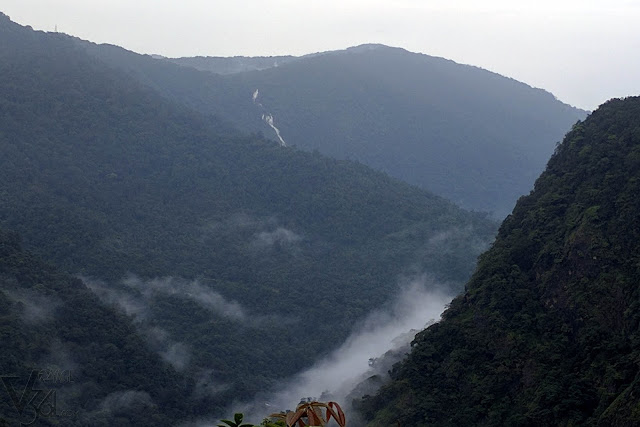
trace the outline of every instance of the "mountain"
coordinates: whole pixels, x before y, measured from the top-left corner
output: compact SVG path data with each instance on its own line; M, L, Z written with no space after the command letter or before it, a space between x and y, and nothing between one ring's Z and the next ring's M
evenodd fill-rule
M292 58L276 67L221 76L196 70L219 69L218 59L197 58L177 60L181 65L192 65L196 68L176 67L173 63L135 54L112 46L96 45L77 40L79 44L102 60L129 73L133 77L173 99L207 114L214 114L247 132L260 132L278 142L341 159L350 159L366 164L412 184L420 186L470 209L492 212L501 219L509 213L518 197L528 191L565 132L587 113L562 103L547 92L485 70L439 58L381 45L365 45L347 49Z
M479 264L463 295L456 298L439 322L417 335L408 359L394 369L392 383L362 404L372 426L390 426L398 420L402 426L515 425L586 425L629 426L640 424L640 340L640 257L640 97L609 101L570 131L549 162L531 194L519 200L512 214L506 218L492 247L480 257Z
M254 57L249 57L238 56L234 57L191 57L171 58L159 57L159 59L165 59L176 64L194 68L203 71L212 72L218 74L232 74L250 71L262 70L268 68L277 67L283 64L297 59L296 57L290 56Z
M212 412L235 399L246 399L307 366L343 342L355 324L373 309L388 303L398 291L398 277L426 274L456 293L473 270L478 253L492 240L497 225L482 214L466 212L437 196L361 165L278 145L264 137L244 135L225 122L170 100L119 69L90 54L74 39L64 35L35 32L0 15L0 204L0 227L20 233L26 249L69 274L77 275L108 306L129 317L142 341L176 371L197 384L198 396L189 401L195 415ZM169 71L183 69L160 61ZM113 370L114 382L122 372ZM150 58L137 57L142 65Z
M136 329L129 319L102 305L96 296L78 279L69 276L22 250L18 235L0 231L0 331L2 386L0 390L0 423L46 425L171 425L190 414L191 409L185 399L195 386L160 359L136 333ZM30 385L28 381L35 371L34 383ZM14 390L15 403L7 390Z

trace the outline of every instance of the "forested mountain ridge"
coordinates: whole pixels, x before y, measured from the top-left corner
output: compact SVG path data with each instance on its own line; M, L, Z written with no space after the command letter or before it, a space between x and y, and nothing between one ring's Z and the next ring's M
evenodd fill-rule
M226 76L235 92L218 94L221 98L231 97L225 104L236 105L250 101L245 94L259 89L257 101L261 110L270 114L286 142L308 150L316 149L329 156L356 160L454 201L465 208L493 212L501 219L511 210L516 199L530 187L553 150L553 146L574 122L584 117L583 112L563 104L546 92L484 70L447 60L380 45L366 45L359 47L302 58L279 67L256 72ZM274 132L263 125L264 133L269 136Z
M0 227L21 233L26 249L67 272L78 275L108 303L129 314L146 343L187 378L200 381L203 391L194 402L196 414L219 410L233 399L247 399L285 375L293 374L342 342L355 322L396 294L398 275L427 273L458 291L473 269L477 255L493 237L497 225L482 214L465 212L444 199L356 163L282 147L265 138L243 135L219 120L169 100L122 71L93 56L69 36L32 31L0 15Z
M179 65L195 68L202 71L206 71L218 74L233 74L243 72L261 70L279 66L287 62L296 60L298 58L291 56L251 57L244 57L240 56L232 57L203 57L194 57L168 58L162 57L161 58Z
M511 215L505 220L491 249L482 255L464 294L455 299L441 321L417 335L409 358L394 370L394 382L362 404L372 426L388 426L399 420L402 425L420 426L433 425L608 425L630 426L639 424L640 350L640 197L640 97L610 100L572 129L557 149L530 195L520 199Z
M584 118L586 113L562 103L547 92L485 70L439 58L381 45L364 45L340 51L326 52L299 57L275 67L221 76L132 53L113 46L97 45L77 40L78 44L103 61L119 68L168 97L205 113L213 113L247 132L259 132L279 142L273 125L286 143L310 151L315 150L335 158L356 160L451 200L468 209L490 211L502 218L510 211L519 196L529 190L553 151L554 145L577 120ZM195 68L206 69L207 65L197 64Z

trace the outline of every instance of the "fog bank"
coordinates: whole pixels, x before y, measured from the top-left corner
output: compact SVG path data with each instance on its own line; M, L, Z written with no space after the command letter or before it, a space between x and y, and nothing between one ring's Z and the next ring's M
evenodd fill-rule
M232 412L244 412L252 422L258 422L268 414L294 408L301 400L307 398L336 401L344 407L348 407L348 402L352 397L347 397L358 385L373 375L385 375L389 367L405 355L415 334L430 324L440 319L441 314L452 298L445 289L424 276L406 282L400 288L396 300L387 308L374 311L359 325L339 348L307 370L282 383L276 390L256 397L255 402L236 405ZM384 363L378 363L385 353ZM406 351L393 352L402 348Z

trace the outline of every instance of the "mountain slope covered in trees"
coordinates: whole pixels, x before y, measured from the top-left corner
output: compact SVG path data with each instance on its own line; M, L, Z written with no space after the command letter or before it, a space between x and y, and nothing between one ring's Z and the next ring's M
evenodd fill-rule
M276 67L221 76L211 73L197 72L195 68L208 70L207 58L200 58L192 69L112 47L77 41L88 51L110 64L125 70L137 79L169 97L206 113L213 113L246 131L259 132L274 140L280 141L269 122L278 129L285 143L310 151L315 150L335 158L356 160L454 201L465 208L494 212L500 219L510 212L517 198L528 191L567 129L587 113L557 101L550 93L488 71L447 60L380 45L368 45L296 58ZM208 58L211 68L216 69L217 58ZM179 60L183 65L191 63L184 58Z
M106 302L129 315L145 343L178 371L200 384L199 413L217 409L234 399L244 399L299 370L340 344L356 321L395 295L398 276L427 273L457 292L474 268L476 256L492 238L497 225L480 214L465 212L444 199L356 163L283 147L258 136L244 136L219 120L168 100L123 72L90 55L72 39L64 35L35 32L0 15L0 190L0 227L20 233L27 249L71 274L79 275Z
M129 319L102 305L96 296L79 280L62 273L21 249L18 235L0 231L0 364L3 382L0 386L0 425L3 418L12 425L27 424L44 425L170 425L189 416L192 410L189 401L195 385L162 361L136 333L136 329ZM16 398L25 406L19 409L6 391L10 388L16 392ZM34 370L38 377L30 388L28 381ZM44 390L43 394L35 395L37 389Z
M417 335L409 358L393 371L394 381L376 396L365 400L363 407L373 426L389 426L399 420L402 426L517 425L605 425L631 426L640 424L640 287L640 101L640 97L609 101L571 130L554 154L530 195L520 199L513 212L504 222L491 249L480 257L478 266L464 294L454 300L441 321Z

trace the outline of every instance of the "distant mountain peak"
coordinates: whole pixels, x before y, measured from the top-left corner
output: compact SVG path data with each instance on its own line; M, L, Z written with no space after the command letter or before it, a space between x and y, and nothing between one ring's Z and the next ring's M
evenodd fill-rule
M302 56L216 58L212 57L180 58L166 60L180 66L218 75L165 68L161 71L150 65L136 64L139 59L121 57L114 65L135 68L143 81L160 90L166 95L208 114L215 114L246 132L262 133L282 143L262 115L277 118L277 127L289 145L343 159L357 160L407 182L428 189L469 209L493 212L496 217L504 217L509 213L518 197L529 190L559 140L574 122L585 117L586 113L561 103L550 93L489 71L443 58L376 43L366 43L344 49L314 53ZM265 109L256 110L251 94L260 89L260 102ZM188 86L178 85L176 77L181 72L188 73ZM95 51L96 56L104 58L106 53Z
M13 21L11 21L10 17L2 12L0 12L0 24L5 25L10 24L14 24Z
M371 43L367 44L364 44L347 48L346 51L355 52L359 52L376 50L381 49L392 49L392 47L386 45L375 43Z

